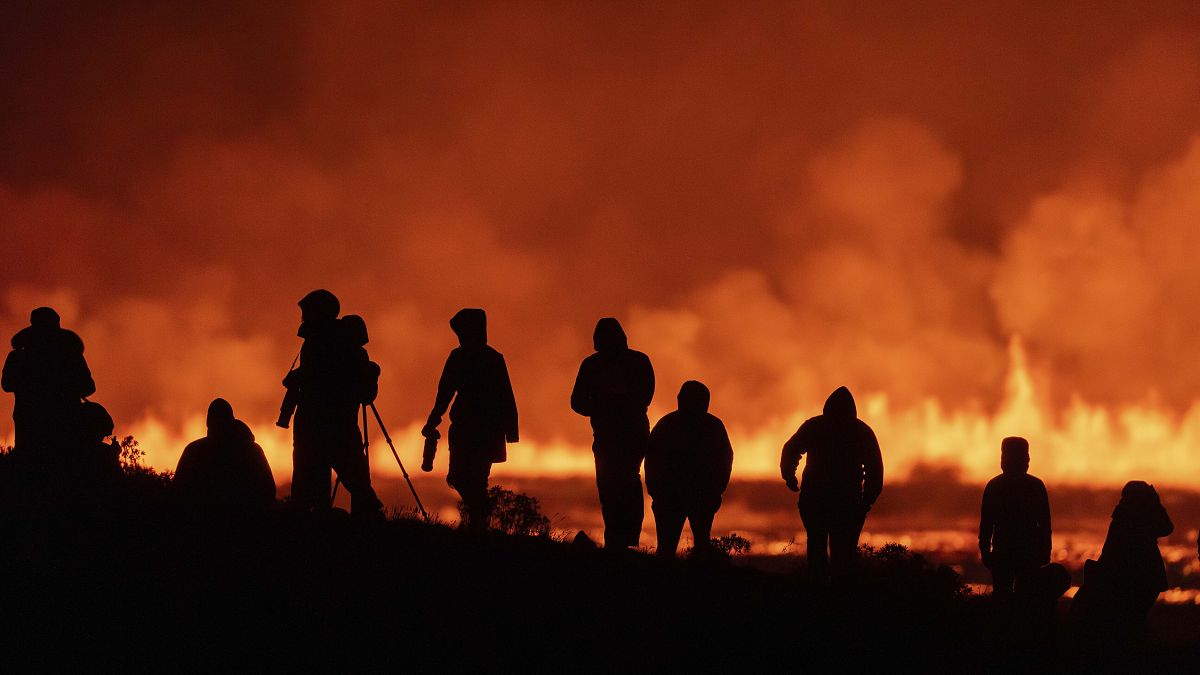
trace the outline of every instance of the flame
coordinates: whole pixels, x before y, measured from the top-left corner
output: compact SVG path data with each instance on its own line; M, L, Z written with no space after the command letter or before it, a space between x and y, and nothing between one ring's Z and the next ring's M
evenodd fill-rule
M1153 402L1119 407L1091 404L1075 396L1066 408L1055 412L1043 393L1050 386L1049 377L1033 377L1020 338L1010 339L1008 372L1002 402L991 415L973 406L954 410L932 396L909 408L893 409L885 392L874 392L860 397L860 416L873 427L882 445L889 480L904 480L919 466L932 464L957 468L965 481L984 482L999 471L999 439L1011 435L1025 436L1031 442L1031 471L1048 482L1116 486L1134 478L1169 486L1194 486L1200 477L1200 458L1194 450L1200 446L1200 401L1180 416ZM494 468L497 476L557 477L590 475L594 469L590 448L553 439L527 439L509 448L509 461ZM777 476L780 447L804 419L820 409L816 400L810 408L773 420L758 429L730 428L735 451L735 479ZM133 434L145 451L147 464L159 470L173 470L186 443L204 435L204 417L197 414L175 428L151 416L117 430L120 435ZM291 433L261 419L251 425L281 486L291 481ZM419 422L390 431L398 454L411 474L419 465L422 445ZM377 426L371 423L370 446L372 472L397 478L401 471ZM447 453L443 445L435 471L444 472Z

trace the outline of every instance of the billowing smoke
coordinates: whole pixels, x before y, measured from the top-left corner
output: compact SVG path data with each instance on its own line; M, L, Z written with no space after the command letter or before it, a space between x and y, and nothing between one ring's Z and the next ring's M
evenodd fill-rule
M399 429L423 419L452 336L445 321L461 306L487 308L492 341L508 358L522 413L522 437L545 447L586 448L587 424L569 412L567 394L597 317L616 315L659 370L658 413L669 409L680 381L697 377L711 385L714 411L745 436L785 429L839 384L885 399L892 412L929 406L987 416L1004 411L1011 338L1020 337L1050 416L1066 416L1074 401L1102 407L1151 406L1175 425L1199 397L1200 272L1191 259L1200 247L1200 11L1192 3L1123 9L1045 6L839 9L817 4L645 6L379 5L338 2L204 8L12 3L0 12L0 254L0 335L17 331L37 304L53 304L84 338L102 402L127 426L153 420L180 435L218 394L256 425L274 419L282 376L296 349L297 299L314 287L330 288L371 326L371 354L384 368L380 408ZM919 438L897 432L910 459L931 453Z

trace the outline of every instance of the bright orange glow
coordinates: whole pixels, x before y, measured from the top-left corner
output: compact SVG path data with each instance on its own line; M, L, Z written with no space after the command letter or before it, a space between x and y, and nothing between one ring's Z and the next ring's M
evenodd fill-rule
M888 480L905 480L915 466L931 464L956 467L965 481L982 483L999 472L999 440L1006 435L1024 435L1032 444L1032 471L1051 484L1077 483L1118 486L1134 477L1165 486L1194 487L1200 477L1200 414L1200 403L1180 417L1151 403L1114 408L1091 404L1077 398L1057 414L1039 394L1019 339L1011 339L1010 364L1001 406L993 413L947 409L936 399L927 399L912 407L894 409L883 392L860 395L860 415L874 427L883 447ZM735 478L772 478L778 475L779 452L783 443L806 417L819 411L821 401L814 401L810 408L769 422L756 430L730 425L735 451ZM590 447L561 441L528 440L510 447L509 462L495 467L495 476L555 477L591 475L594 470ZM204 418L195 415L178 427L151 418L117 429L118 435L133 434L146 452L149 466L172 471L185 444L204 434ZM291 481L291 433L261 419L252 426L281 486ZM419 423L388 430L410 472L419 467L422 442ZM398 478L401 472L377 428L372 422L371 456L374 473ZM447 451L442 443L437 470L444 474Z

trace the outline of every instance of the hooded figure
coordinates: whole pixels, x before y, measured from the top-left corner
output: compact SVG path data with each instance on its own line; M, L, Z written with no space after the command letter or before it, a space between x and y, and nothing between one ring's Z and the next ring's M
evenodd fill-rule
M1117 639L1129 639L1137 636L1159 594L1168 588L1165 566L1157 543L1158 538L1170 535L1173 531L1173 525L1153 486L1142 481L1130 481L1123 488L1120 500L1114 511L1099 560L1086 562L1084 584L1072 605L1072 612L1083 614L1091 627L1110 631Z
M61 328L58 314L52 308L40 307L31 312L30 325L14 335L11 341L12 350L5 361L0 387L16 396L13 412L16 449L24 453L33 453L43 460L51 460L51 453L75 441L80 433L81 399L95 393L95 385L83 354L85 345L76 333Z
M1025 438L1007 437L1001 443L1001 473L986 485L982 499L979 532L979 545L982 561L993 573L993 596L1003 600L1019 593L1023 598L1033 592L1038 570L1050 562L1051 544L1051 520L1047 491L1041 480L1029 474L1029 445Z
M275 500L275 485L271 470L261 447L255 442L253 434L247 425L234 417L233 409L226 400L218 398L211 402L207 414L207 436L192 442L183 450L172 482L185 505L204 512L232 515L267 510Z
M645 464L647 490L651 496L658 541L658 555L665 557L674 557L685 519L691 523L695 551L706 550L709 546L712 524L730 478L734 452L722 421L709 413L710 392L701 382L689 381L684 383L678 395L678 409L659 420L650 434Z
M630 349L623 329L615 318L607 317L598 320L593 337L595 352L582 361L571 396L571 407L578 414L589 417L594 437L593 445L598 490L605 527L605 545L615 547L636 547L639 543L644 510L640 471L649 434L648 407L653 397L655 381L651 362L644 353Z
M825 579L827 574L842 575L853 561L866 514L882 492L883 466L879 445L871 428L857 417L854 400L847 387L840 387L827 398L822 414L806 420L783 447L780 466L782 476L789 489L800 492L798 506L808 537L808 560L810 569L818 579ZM801 482L797 486L796 471L800 458L806 454L807 458Z
M469 526L478 531L487 529L490 510L487 489L492 464L506 461L506 443L516 443L519 439L517 409L510 379L503 356L487 344L486 315L482 309L462 309L450 321L450 326L458 338L460 346L452 350L443 368L434 405L422 433L428 440L421 470L432 471L441 418L449 408L449 469L446 482L459 493L465 507Z
M351 512L372 516L381 513L382 504L373 489L358 420L359 407L374 400L374 385L379 374L378 367L370 361L365 347L366 329L360 318L347 324L337 320L341 305L332 293L322 289L311 292L298 302L303 316L298 335L304 339L296 368L289 372L283 383L287 390L284 407L295 405L292 499L297 506L307 509L328 509L331 505L330 469L334 470L351 496Z
M112 417L101 404L91 401L82 403L80 418L80 438L78 442L78 455L72 458L72 468L79 477L81 486L96 486L110 484L121 476L120 457L121 447L114 437L109 443L104 441L113 435L115 425Z

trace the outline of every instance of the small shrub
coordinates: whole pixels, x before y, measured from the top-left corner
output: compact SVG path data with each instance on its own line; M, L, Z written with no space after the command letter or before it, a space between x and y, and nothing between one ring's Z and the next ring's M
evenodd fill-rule
M144 471L146 468L143 463L145 456L145 451L141 449L137 440L131 435L125 437L119 441L120 450L119 461L122 468L126 473L130 473Z
M736 533L731 533L724 536L710 539L710 544L712 548L726 555L740 555L750 553L752 548L752 542Z
M537 499L516 491L508 490L498 485L488 488L488 497L491 507L490 527L510 535L518 535L548 537L551 532L550 520L540 512L540 507ZM465 503L459 501L458 506L462 519L466 519Z

